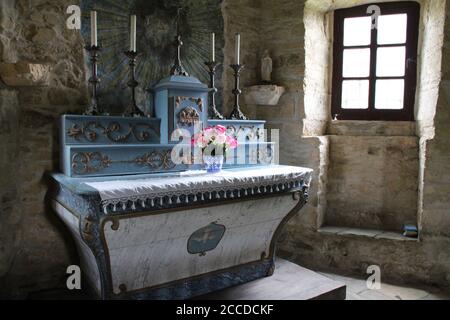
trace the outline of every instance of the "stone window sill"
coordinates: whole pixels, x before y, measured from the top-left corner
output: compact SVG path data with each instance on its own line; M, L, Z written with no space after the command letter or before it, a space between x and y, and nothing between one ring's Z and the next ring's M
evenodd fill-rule
M336 227L326 226L328 227L323 227L318 230L319 233L324 234L342 236L352 236L369 238L379 240L405 241L414 242L418 242L421 241L417 238L411 238L403 236L401 233L395 232L386 231L369 229L349 228L343 227Z
M359 121L339 120L335 120L328 123L327 130L327 135L354 136L416 136L416 123L408 121Z

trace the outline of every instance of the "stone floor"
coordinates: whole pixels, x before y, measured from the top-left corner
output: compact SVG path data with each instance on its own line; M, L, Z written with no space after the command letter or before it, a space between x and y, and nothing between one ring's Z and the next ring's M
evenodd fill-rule
M384 283L381 284L381 289L375 290L368 289L366 285L366 280L327 273L318 272L322 275L339 282L345 283L347 287L347 293L346 300L450 300L450 292L442 292L434 288L424 289L418 289L409 287L392 285Z

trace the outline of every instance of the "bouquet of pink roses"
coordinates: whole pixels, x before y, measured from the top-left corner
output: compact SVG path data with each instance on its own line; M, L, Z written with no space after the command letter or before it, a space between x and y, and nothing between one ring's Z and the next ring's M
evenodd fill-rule
M236 139L231 135L227 133L227 128L221 125L216 125L218 126L208 127L198 133L192 138L191 143L195 147L201 148L205 152L212 156L218 155L222 155L228 150L236 148L238 144Z
M236 148L238 144L236 139L231 135L227 133L227 130L224 126L219 125L212 127L208 127L195 135L192 139L191 143L194 147L201 148L203 153L203 162L208 173L216 173L221 171L224 159L224 155L227 150L234 149Z

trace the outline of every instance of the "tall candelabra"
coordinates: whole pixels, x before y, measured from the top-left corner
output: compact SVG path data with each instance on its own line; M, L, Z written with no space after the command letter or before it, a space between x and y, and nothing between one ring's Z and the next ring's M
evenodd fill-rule
M245 66L240 64L234 64L229 66L234 70L235 82L235 88L232 92L235 97L234 100L234 105L232 113L230 115L230 119L235 120L247 120L248 118L244 115L240 109L239 101L239 97L242 92L239 87L240 85L240 74L242 70L243 70Z
M123 115L129 117L144 117L145 115L136 104L136 88L139 84L136 78L135 69L136 71L136 59L139 54L135 51L126 51L125 54L129 59L130 73L130 79L127 83L128 87L130 87L131 91L131 101L129 105L125 110Z
M210 118L213 119L218 119L223 120L224 116L218 111L216 107L215 96L217 92L217 88L215 86L215 76L216 68L221 64L219 64L214 61L208 61L210 62L205 62L205 64L208 68L209 69L210 81L211 97L210 102Z
M85 49L89 52L90 56L91 66L91 77L89 78L89 82L91 86L91 96L90 103L87 107L84 113L86 115L99 115L104 114L103 108L99 105L98 100L98 86L100 82L100 79L98 75L97 67L100 48L101 47L93 45L91 46L86 46Z

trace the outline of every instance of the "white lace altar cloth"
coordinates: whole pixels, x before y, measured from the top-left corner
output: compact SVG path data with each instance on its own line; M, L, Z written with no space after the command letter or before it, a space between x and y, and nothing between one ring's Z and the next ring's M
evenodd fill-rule
M137 205L143 208L182 202L187 203L215 199L238 198L249 195L278 192L302 186L309 186L312 170L307 168L287 166L268 166L248 169L228 169L214 174L206 173L206 171L187 171L174 176L160 177L162 176L134 180L126 179L84 183L99 192L105 214L109 212L117 212L117 210L136 210Z

